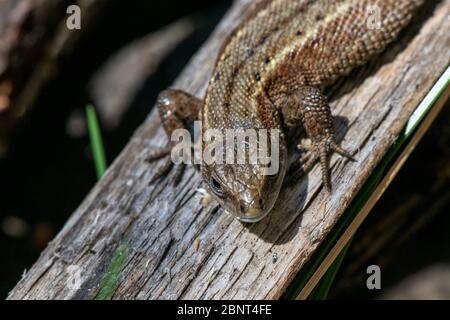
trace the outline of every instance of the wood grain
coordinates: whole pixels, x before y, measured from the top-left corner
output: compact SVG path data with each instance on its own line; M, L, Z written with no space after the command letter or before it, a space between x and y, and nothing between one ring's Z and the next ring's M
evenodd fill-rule
M348 162L336 156L331 157L333 192L330 197L321 188L320 171L317 167L294 186L283 188L274 210L267 218L254 225L243 225L212 202L206 209L201 206L201 194L196 191L201 185L201 177L193 168L189 169L178 187L174 189L171 183L172 175L156 183L149 183L161 163L149 165L145 159L151 149L164 145L166 140L155 111L144 122L98 184L94 188L33 266L10 293L9 299L90 299L95 297L116 248L121 244L128 244L130 252L112 296L116 299L239 299L278 299L339 218L376 165L399 134L412 112L450 63L450 0L445 0L429 6L387 51L375 59L366 67L357 70L330 90L333 113L338 116L337 131L343 146L351 150L359 150L356 154L357 162ZM212 36L179 77L175 85L200 97L204 95L208 79L223 40L250 10L252 0L240 0L235 3ZM68 266L77 265L81 271L81 286L78 290L67 284L71 281ZM200 240L198 250L194 244L196 239Z

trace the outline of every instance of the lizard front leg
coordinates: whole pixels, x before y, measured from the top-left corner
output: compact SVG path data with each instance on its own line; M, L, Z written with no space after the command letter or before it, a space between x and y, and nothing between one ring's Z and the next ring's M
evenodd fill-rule
M281 105L281 111L284 121L287 126L294 126L303 125L309 138L311 139L311 145L307 146L299 144L297 147L309 151L307 155L300 160L303 165L303 170L306 172L310 170L319 159L320 163L323 183L326 189L331 192L331 185L329 171L329 157L334 152L353 160L349 152L340 147L335 141L333 119L327 99L317 88L305 86L298 89L300 90L284 99Z
M158 109L163 126L168 137L168 142L167 146L160 149L155 150L147 157L147 161L152 162L165 157L165 162L155 175L154 179L158 179L168 173L173 166L172 160L170 156L174 144L171 140L171 136L174 131L178 129L187 128L189 124L198 119L198 115L202 107L203 103L200 99L190 94L180 90L168 89L159 94L156 105ZM174 182L176 185L180 180L184 171L184 164L180 163L177 167Z

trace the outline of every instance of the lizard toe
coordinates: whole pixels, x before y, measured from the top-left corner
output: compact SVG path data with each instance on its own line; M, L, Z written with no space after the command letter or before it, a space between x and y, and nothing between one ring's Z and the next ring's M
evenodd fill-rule
M336 142L332 141L331 144L331 149L336 152L342 156L343 156L351 160L352 161L356 161L356 160L351 154L349 151L339 146Z

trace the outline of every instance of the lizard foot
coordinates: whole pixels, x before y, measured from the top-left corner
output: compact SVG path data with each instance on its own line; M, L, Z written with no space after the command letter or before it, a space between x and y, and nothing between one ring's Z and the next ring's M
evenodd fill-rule
M173 181L173 185L178 185L182 178L184 173L185 167L184 163L177 164L175 165L171 158L172 145L168 145L159 149L153 150L145 160L149 163L151 163L164 158L163 166L159 167L151 182L152 183L161 178L168 175L168 174L174 166L176 167L175 174Z
M324 186L328 192L331 192L331 184L329 170L329 159L331 154L335 152L355 162L355 160L348 151L339 146L335 141L332 135L313 141L312 145L306 145L300 144L296 147L303 150L308 151L306 155L300 159L300 163L304 172L310 171L315 164L319 161L320 163L322 175L322 179Z

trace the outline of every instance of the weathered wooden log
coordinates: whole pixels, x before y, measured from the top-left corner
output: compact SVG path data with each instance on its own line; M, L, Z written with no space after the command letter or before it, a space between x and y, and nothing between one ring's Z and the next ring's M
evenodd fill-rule
M164 145L166 140L155 110L137 131L123 151L30 270L24 276L10 294L9 299L90 299L95 297L124 299L231 298L279 298L334 225L382 157L398 136L413 111L449 64L450 36L450 0L444 0L422 12L423 17L412 24L392 46L366 67L357 70L330 90L333 113L346 121L337 122L338 136L342 138L342 145L351 150L359 150L356 154L357 162L348 162L336 156L331 158L333 193L329 196L321 187L321 176L317 167L294 186L285 186L272 213L255 225L244 225L222 210L213 202L206 208L202 207L201 196L196 190L201 187L201 176L192 168L187 170L179 186L172 187L173 174L155 183L150 183L161 163L149 164L145 161L151 149ZM200 97L204 95L217 53L227 35L244 19L255 1L241 0L236 2L210 39L192 61L174 85Z

